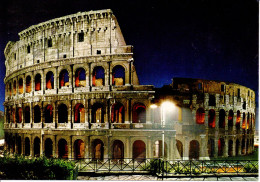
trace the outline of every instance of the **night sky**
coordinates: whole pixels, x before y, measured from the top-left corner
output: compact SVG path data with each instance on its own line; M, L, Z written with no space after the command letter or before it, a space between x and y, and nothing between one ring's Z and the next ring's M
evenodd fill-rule
M258 93L258 4L257 0L222 0L172 0L168 1L160 0L149 1L139 0L118 1L100 0L73 0L69 1L59 0L9 0L5 3L1 1L0 8L0 110L3 110L4 94L4 85L3 80L5 75L4 56L4 50L5 46L9 40L18 41L18 33L32 25L55 18L83 11L106 9L112 9L118 21L127 45L133 45L136 70L139 77L140 84L154 85L160 87L166 84L170 84L173 77L186 77L228 81L237 83L251 88Z

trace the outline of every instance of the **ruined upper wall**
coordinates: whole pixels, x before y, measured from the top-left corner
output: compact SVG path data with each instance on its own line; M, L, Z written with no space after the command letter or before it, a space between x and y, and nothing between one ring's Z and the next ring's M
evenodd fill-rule
M132 55L132 46L126 46L126 44L117 21L111 10L106 10L93 11L85 12L81 12L74 14L54 19L35 25L31 26L19 33L20 40L16 42L9 42L6 47L4 52L5 54L6 60L5 64L7 69L6 76L13 72L22 68L41 63L61 59L90 56L98 56L116 54L128 54Z

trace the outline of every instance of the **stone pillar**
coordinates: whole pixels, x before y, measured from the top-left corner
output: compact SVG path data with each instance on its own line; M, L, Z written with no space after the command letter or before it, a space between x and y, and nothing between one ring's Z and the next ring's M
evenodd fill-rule
M132 117L131 119L132 114L131 116L132 112L132 108L131 99L128 99L127 101L127 105L125 119L125 123L132 123Z
M88 100L86 99L84 99L85 111L85 122L87 129L89 125L89 121L88 118L89 120L88 115L88 108L89 108L88 104Z
M24 139L25 141L24 134L21 134L21 155L25 155L25 147L24 142L25 144Z
M225 137L224 140L225 145L224 146L223 156L226 157L228 157L228 148L229 144L228 137Z
M236 156L236 141L234 137L233 136L232 142L233 140L232 152L232 156Z
M229 111L226 111L225 114L225 131L228 131L228 121L229 115Z
M75 85L74 78L73 65L70 65L70 72L71 72L70 76L69 80L70 78L70 84L69 84L72 89L72 93L74 93L74 87Z
M176 134L172 134L174 135L171 135L170 140L170 149L169 153L170 151L169 159L171 160L182 159L177 148L176 143Z
M242 141L242 140L238 138L239 142L238 151L238 155L241 155Z
M219 132L219 111L215 111L215 134L218 134Z
M91 126L92 120L92 112L91 99L88 99L88 111L89 123L90 127Z
M53 121L55 124L55 128L57 128L58 118L58 113L57 102L54 102L53 111L53 120L55 121Z
M147 152L148 154L147 158L153 158L153 147L152 140L151 136L148 136L147 145L146 149L149 151Z
M218 157L218 139L219 138L215 137L214 146L214 157Z
M126 137L126 144L124 152L125 159L126 158L128 159L125 161L130 161L128 160L132 158L132 149L133 151L131 144L130 143L131 137L129 136L130 137Z
M236 130L236 126L237 114L238 113L234 112L233 119L233 127L232 128L233 132L231 133L236 134L235 132Z
M57 95L58 94L59 86L59 80L58 71L58 67L56 67L55 72L54 76L55 74L54 79L54 87L56 90Z
M41 72L41 89L43 94L45 94L45 85L44 72L44 68Z
M33 151L34 143L32 135L30 135L29 139L30 137L30 155L31 157L34 156Z
M200 153L199 158L199 160L209 160L209 158L207 154L207 144L206 140L207 138L205 134L201 134L200 137L200 144L201 142L200 150L199 155Z
M91 145L90 144L90 137L88 136L86 137L85 148L85 156L83 157L88 158L92 157L90 155L91 146L90 148Z
M68 107L68 124L71 126L72 120L71 122L71 117L73 113L71 112L73 112L72 109L73 111L72 106L72 101L70 101ZM72 127L70 127L70 128L71 128Z
M43 143L43 138L44 132L41 128L40 139L40 156L43 156L43 148L44 150Z
M185 136L184 138L183 153L183 160L189 160L189 140L188 136Z
M206 129L208 129L208 110L205 110L205 120L204 124Z
M30 123L32 128L33 122L34 124L33 117L33 104L34 103L30 102Z

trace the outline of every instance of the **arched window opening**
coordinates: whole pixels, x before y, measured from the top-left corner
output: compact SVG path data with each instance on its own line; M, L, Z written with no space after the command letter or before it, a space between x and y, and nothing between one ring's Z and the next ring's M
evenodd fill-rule
M40 91L41 89L41 75L39 74L38 73L35 77L35 91Z
M214 150L215 143L214 138L213 140L212 138L208 140L208 153L209 157L214 157L215 149Z
M243 101L242 109L243 108L245 111L246 109L246 101Z
M30 154L30 141L28 137L26 137L25 140L25 156L29 156Z
M31 107L27 106L25 108L25 123L30 123L30 108Z
M196 112L196 123L199 124L204 124L205 120L205 112L203 108L199 108Z
M119 140L115 140L113 143L113 151L112 158L115 159L124 159L124 146L123 142Z
M183 157L183 145L181 141L177 140L176 141L176 146L178 151L181 158Z
M13 93L15 96L17 91L16 86L16 79L13 84Z
M104 146L103 142L99 139L95 139L92 143L92 158L95 160L103 160L104 156Z
M154 158L160 158L165 157L166 159L167 155L167 146L165 142L164 143L164 154L161 152L163 151L162 148L162 140L157 140L156 142L155 140L154 147L154 152L153 150L154 156L153 154Z
M140 103L136 103L133 107L133 119L132 117L133 123L146 123L146 108L144 104Z
M208 118L208 124L209 128L215 128L215 112L212 108L210 111L209 109Z
M145 143L141 140L136 140L133 144L133 159L134 159L140 162L144 161L146 157L146 147Z
M64 139L60 139L58 143L58 157L60 158L67 159L68 157L68 148L67 141Z
M82 68L80 68L76 70L75 75L75 87L85 87L86 85L86 74L84 69Z
M16 119L17 123L21 123L22 121L22 117L23 111L21 107L20 107L16 109Z
M46 89L54 89L54 76L53 72L49 71L46 76Z
M85 154L85 145L83 141L79 139L75 141L74 144L74 153L76 161L77 159L81 159L84 158Z
M51 139L49 138L48 137L45 141L45 156L48 158L52 158L53 156L53 143Z
M19 85L18 86L19 90L19 94L22 94L23 92L23 79L21 77L19 80ZM11 90L11 85L10 88Z
M239 149L240 143L238 138L236 141L236 149L235 153L236 151L236 155L237 157L239 153Z
M64 104L60 104L58 107L58 123L68 123L68 110L66 105Z
M247 125L246 129L249 129L250 125L250 113L248 111L247 118Z
M104 68L100 66L98 66L94 68L92 75L92 86L102 86L106 83L104 81L105 79L105 75Z
M16 141L17 145L17 154L19 154L20 156L21 152L21 136L18 136Z
M225 110L223 109L221 109L219 113L219 128L225 128Z
M124 85L125 83L125 70L122 66L118 65L114 67L112 73L112 85L121 86L119 85Z
M28 76L26 78L26 93L30 93L31 91L31 78L32 77Z
M209 95L209 106L216 106L216 102L215 95Z
M34 140L34 155L35 157L39 157L40 155L40 140L37 136Z
M52 105L47 105L45 108L45 123L53 123L53 109Z
M64 70L61 71L59 77L59 88L65 87L69 87L69 76L68 71L64 69Z
M200 149L199 142L196 140L192 140L190 143L189 153L189 157L190 161L192 159L199 159L199 153Z
M41 121L41 111L39 106L37 104L34 108L34 123L40 123Z
M123 105L120 103L116 103L112 105L111 119L112 123L124 123L125 114L125 110Z
M234 114L232 110L229 111L228 120L228 127L233 127L233 118Z
M10 117L11 115L11 111L9 107L7 107L5 115L6 115L7 124L8 123L12 122L11 121Z
M233 156L233 141L231 140L229 140L228 147L228 154L229 156Z
M244 112L243 114L242 127L242 129L246 129L246 117Z
M75 108L74 109L74 123L84 123L85 121L85 110L83 105L81 104L76 104Z
M12 122L15 123L16 123L16 111L14 107L12 110L12 115L11 119L12 117Z
M95 103L92 107L92 123L104 123L104 113L102 104L99 103Z
M11 83L8 84L8 89L6 90L10 93L8 93L10 97L12 94L12 90Z
M218 156L223 156L225 144L225 142L223 138L220 138L218 141Z
M237 115L236 124L236 130L240 130L240 124L241 116L240 111L237 111Z

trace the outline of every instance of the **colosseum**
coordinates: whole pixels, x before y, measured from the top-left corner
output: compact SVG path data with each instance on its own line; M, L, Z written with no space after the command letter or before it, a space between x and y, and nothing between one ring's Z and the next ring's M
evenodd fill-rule
M126 44L116 18L111 10L82 12L50 20L30 27L19 33L19 41L7 43L4 53L6 58L6 76L4 81L6 86L5 105L5 148L8 153L29 156L41 156L78 159L83 158L98 159L102 160L107 158L118 159L135 159L156 158L163 157L169 160L182 159L206 159L249 154L253 152L254 146L255 114L255 92L249 88L233 83L198 79L174 78L172 83L161 88L156 88L151 85L140 85L134 64L133 53L133 47ZM164 103L171 103L165 107Z

